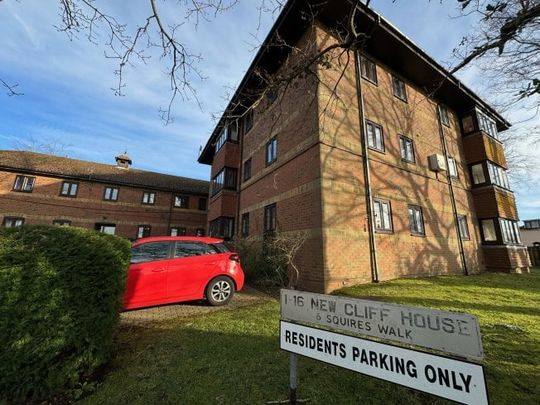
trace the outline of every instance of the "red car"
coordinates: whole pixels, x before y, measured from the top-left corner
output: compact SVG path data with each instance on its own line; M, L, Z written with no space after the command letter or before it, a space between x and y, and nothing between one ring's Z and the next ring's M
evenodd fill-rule
M221 239L205 237L163 237L143 238L135 241L132 246L132 257L128 272L126 291L124 297L124 310L184 301L198 300L205 298L212 305L223 305L230 301L235 292L242 289L244 281L244 275L240 262L238 254L231 252Z

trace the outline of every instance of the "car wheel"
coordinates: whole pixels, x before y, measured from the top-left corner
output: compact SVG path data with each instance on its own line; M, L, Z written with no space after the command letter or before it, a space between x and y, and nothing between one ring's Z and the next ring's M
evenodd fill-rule
M221 276L214 279L210 282L206 288L206 298L210 305L214 306L218 306L223 305L227 303L231 300L233 296L235 291L235 287L233 281L227 277Z

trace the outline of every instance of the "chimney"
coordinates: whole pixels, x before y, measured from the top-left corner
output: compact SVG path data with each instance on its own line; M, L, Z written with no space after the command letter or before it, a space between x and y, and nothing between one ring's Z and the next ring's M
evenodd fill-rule
M132 161L127 154L127 151L122 154L120 154L115 157L116 163L118 168L128 169L132 165Z

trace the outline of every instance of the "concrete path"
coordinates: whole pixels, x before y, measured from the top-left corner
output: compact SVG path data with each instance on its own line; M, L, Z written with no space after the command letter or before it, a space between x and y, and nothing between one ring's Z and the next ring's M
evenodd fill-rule
M216 307L212 307L204 301L199 301L167 305L123 312L120 317L121 326L145 326L150 323L160 323L187 318L187 319L210 313L217 311L228 310L261 303L273 300L274 298L251 287L245 286L243 290L235 294L231 302L224 306Z

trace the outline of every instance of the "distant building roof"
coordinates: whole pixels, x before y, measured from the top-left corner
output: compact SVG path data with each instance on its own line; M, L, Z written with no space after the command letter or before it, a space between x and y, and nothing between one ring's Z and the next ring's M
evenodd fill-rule
M194 194L208 194L210 182L194 179L135 169L121 170L115 165L110 165L27 151L20 151L0 150L0 170L4 170L46 175L64 178L70 178L104 183L125 185L145 188L158 189L174 192L180 192Z

